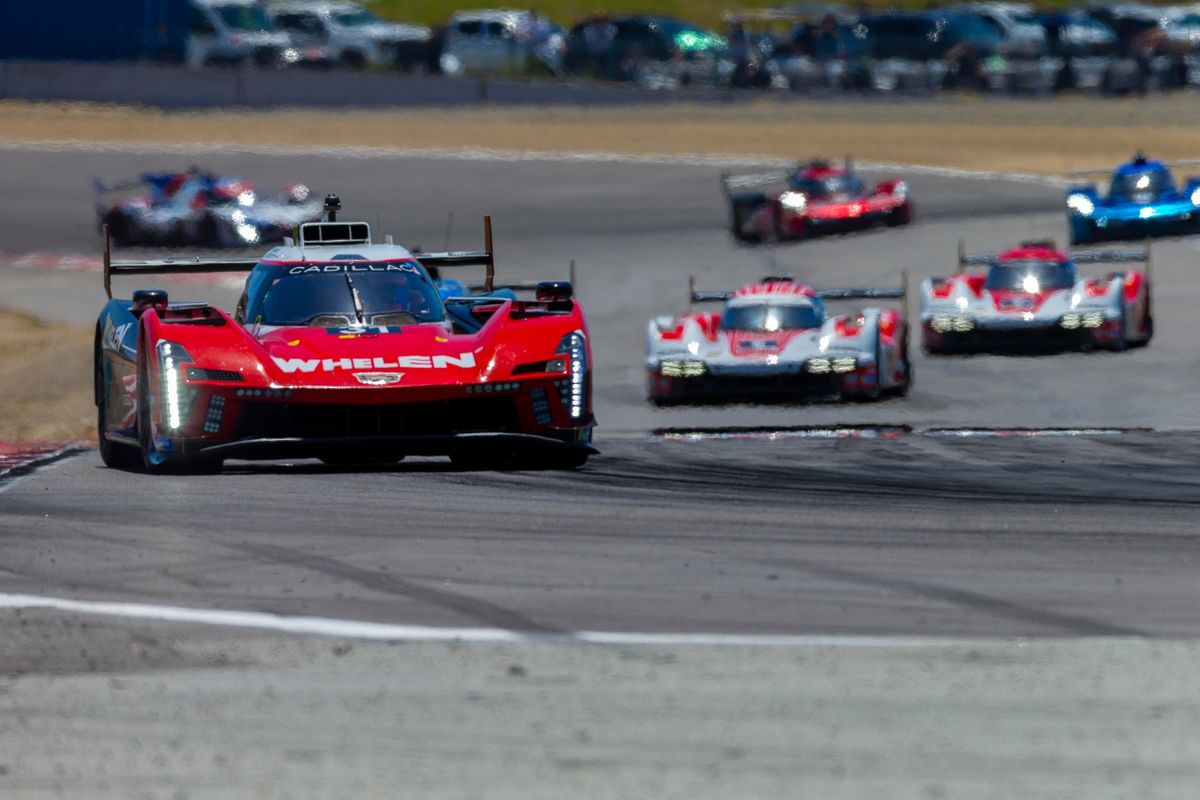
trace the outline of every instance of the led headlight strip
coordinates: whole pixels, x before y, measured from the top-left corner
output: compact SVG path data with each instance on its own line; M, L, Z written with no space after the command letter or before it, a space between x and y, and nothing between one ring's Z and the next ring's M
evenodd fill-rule
M175 431L181 427L185 397L180 365L186 363L195 363L189 353L179 344L168 341L160 341L157 346L162 389L164 421L169 429Z
M575 331L563 337L555 353L569 356L570 361L567 381L569 390L563 395L571 419L581 419L585 411L587 371L588 367L586 341L582 331Z

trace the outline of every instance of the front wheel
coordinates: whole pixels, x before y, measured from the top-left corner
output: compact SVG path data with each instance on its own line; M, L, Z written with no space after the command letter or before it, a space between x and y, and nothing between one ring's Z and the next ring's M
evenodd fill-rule
M98 449L103 462L109 468L129 470L141 465L141 454L137 449L125 444L110 441L106 436L107 419L108 415L107 404L107 390L102 385L98 402Z

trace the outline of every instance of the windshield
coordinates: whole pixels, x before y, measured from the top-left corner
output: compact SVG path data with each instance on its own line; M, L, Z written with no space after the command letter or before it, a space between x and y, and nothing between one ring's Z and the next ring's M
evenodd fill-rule
M247 316L250 321L266 325L336 327L361 323L367 325L394 325L444 321L445 312L437 290L414 262L369 263L368 262L291 265L272 265L267 268L273 271L269 278L256 286Z
M271 25L264 11L257 5L226 5L216 7L215 9L225 24L231 29L243 31L252 31L271 30Z
M722 315L721 324L722 329L740 331L771 332L819 327L822 323L821 313L813 305L761 305L727 307Z
M802 192L813 198L843 194L861 194L863 190L863 185L855 176L845 173L829 175L821 178L805 178L795 174L789 182L794 190Z
M1071 264L1058 262L1024 261L993 265L988 274L985 285L988 290L1014 291L1032 293L1070 288L1075 284L1075 270Z
M373 14L365 10L355 10L353 11L336 12L331 15L334 20L339 24L346 27L370 25L379 21Z
M1110 191L1112 197L1132 200L1142 202L1152 199L1166 192L1172 191L1174 187L1170 175L1164 170L1147 170L1138 172L1131 172L1114 175Z

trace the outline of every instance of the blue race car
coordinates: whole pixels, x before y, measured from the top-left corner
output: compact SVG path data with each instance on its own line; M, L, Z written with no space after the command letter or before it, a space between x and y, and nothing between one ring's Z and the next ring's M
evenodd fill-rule
M1137 239L1155 236L1184 235L1200 233L1200 177L1189 177L1182 189L1177 189L1168 166L1198 163L1196 162L1165 162L1147 159L1140 151L1133 159L1112 171L1109 192L1105 197L1090 183L1069 187L1065 199L1071 245L1076 245L1103 240ZM1090 170L1071 172L1072 176L1094 174L1101 171Z

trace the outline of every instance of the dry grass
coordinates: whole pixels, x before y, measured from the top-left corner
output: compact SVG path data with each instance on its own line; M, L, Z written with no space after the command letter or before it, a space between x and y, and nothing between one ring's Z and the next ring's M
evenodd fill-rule
M1179 158L1200 156L1200 108L1191 94L1124 100L984 101L971 97L952 97L932 102L766 101L733 105L670 105L619 109L499 108L340 111L333 126L328 112L303 110L174 112L150 109L64 104L0 103L0 139L263 145L372 146L410 148L488 147L501 149L590 150L635 154L682 153L721 153L790 158L814 154L833 156L848 153L865 160L1058 174L1072 168L1108 165L1140 148L1159 157Z
M91 358L94 330L88 326L44 323L23 312L0 309L0 441L70 441L92 437L95 429L95 409L92 398L92 367Z

